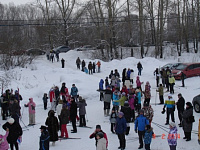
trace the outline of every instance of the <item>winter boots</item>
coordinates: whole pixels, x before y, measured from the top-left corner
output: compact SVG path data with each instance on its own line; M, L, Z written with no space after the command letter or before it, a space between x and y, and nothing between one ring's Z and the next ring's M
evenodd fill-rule
M107 109L107 116L111 115L108 113L110 113L110 109Z
M126 135L128 135L130 130L130 126L126 128Z
M104 112L104 116L107 117L107 114L105 109Z

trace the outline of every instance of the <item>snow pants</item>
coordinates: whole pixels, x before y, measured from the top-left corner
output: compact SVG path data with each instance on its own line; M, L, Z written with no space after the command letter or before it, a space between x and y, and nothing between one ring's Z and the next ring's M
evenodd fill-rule
M29 112L29 124L35 124L35 112L34 114L30 114Z
M66 124L62 124L61 127L61 137L69 138L68 137L68 133L66 125L67 126Z

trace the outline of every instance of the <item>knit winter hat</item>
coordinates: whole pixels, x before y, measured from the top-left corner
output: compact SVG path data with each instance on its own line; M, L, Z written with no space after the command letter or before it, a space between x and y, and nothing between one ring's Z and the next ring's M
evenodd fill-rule
M187 102L186 105L191 107L192 106L191 102Z
M13 124L15 120L13 118L9 118L7 121L8 123Z
M175 126L176 128L176 124L174 122L170 122L169 125L174 128Z
M101 129L101 126L100 125L96 125L96 129Z
M105 135L101 132L98 132L97 135L101 138L105 137L103 136Z
M119 112L118 115L119 116L124 116L124 113L123 112Z

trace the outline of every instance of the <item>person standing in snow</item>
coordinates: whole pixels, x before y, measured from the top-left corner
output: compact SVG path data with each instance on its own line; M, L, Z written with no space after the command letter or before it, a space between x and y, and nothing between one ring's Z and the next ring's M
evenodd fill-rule
M141 63L139 61L137 65L138 71L138 76L141 76L141 72L143 68Z
M164 96L163 87L161 83L157 91L158 93L159 91L159 96L160 104L164 104L164 99L163 94Z
M89 74L93 74L93 66L91 60L88 65Z
M106 77L105 82L105 89L109 86L109 82L108 77Z
M56 108L56 112L58 117L59 123L59 129L61 132L61 116L60 116L62 108L63 108L63 101L60 99Z
M142 91L141 85L144 83L140 81L140 77L138 75L136 78L136 85L137 89L140 89Z
M62 58L61 60L62 68L64 68L65 62L66 61Z
M60 98L60 92L58 86L55 86L54 90L55 94L56 106L58 105L58 102Z
M185 105L185 99L183 98L181 93L179 93L178 96L178 101L176 102L178 113L178 117L180 121L179 127L182 127L182 118Z
M160 77L159 69L157 67L156 70L154 72L154 76L156 76L156 83L157 87L159 87L159 83Z
M99 87L100 95L100 101L102 101L104 97L103 93L104 87L103 89L104 80L102 78L99 83Z
M48 100L47 93L44 93L43 100L44 106L44 110L48 109L47 108L47 104Z
M168 100L165 100L165 102L163 110L165 110L165 106L167 109L167 116L165 125L168 125L169 123L169 118L171 114L171 118L172 122L175 122L174 116L175 106L175 101L170 93L169 95L168 93Z
M77 103L78 99L77 101L78 95L78 89L75 84L72 84L72 86L70 94L73 98L74 96L74 98Z
M111 130L112 133L115 133L114 129L115 130L116 121L117 117L117 112L116 114L115 108L113 108L110 116Z
M130 74L130 82L133 86L134 73L134 70L133 69L129 70L131 71Z
M20 95L18 90L15 90L15 93L14 98L18 101L19 105L21 100L22 102L22 96Z
M169 82L170 90L170 94L174 94L174 90L175 80L174 76L171 74L169 76Z
M112 86L112 90L117 84L116 77L113 75L111 78L111 82L110 85Z
M120 75L117 69L113 70L115 71L114 74L115 78L116 77L118 76L120 79Z
M132 114L132 112L128 102L126 101L125 100L124 107L121 108L121 112L125 113L124 114L124 116L126 120L126 124L127 126L126 131L126 135L128 135L130 130L130 125Z
M145 101L144 99L144 104L147 103L145 104L149 105L151 97L151 90L150 89L151 87L148 81L147 80L145 87L145 89L143 93L144 93Z
M130 80L130 77L131 71L129 67L128 70L126 74L128 74L126 76L127 80Z
M18 123L19 123L19 119L21 115L20 111L21 107L20 108L19 104L17 100L10 100L10 104L9 108L11 117L15 119L14 120Z
M95 73L96 67L96 65L94 61L92 66L93 68L93 73Z
M97 65L98 69L98 73L100 73L100 70L101 64L99 60L96 65Z
M126 68L124 68L122 72L122 78L123 86L125 84L126 76Z
M70 117L72 124L73 129L71 133L77 133L76 121L77 111L77 103L75 101L74 97L71 97L70 113Z
M128 102L131 109L131 118L132 118L131 122L134 122L135 120L135 95L133 94L134 95L129 95L129 99Z
M56 57L58 63L59 61L59 53L60 52L56 51Z
M82 68L83 73L84 71L84 67L85 69L86 64L84 60L82 60L82 66L81 64Z
M168 144L170 148L170 150L176 150L177 142L177 128L175 123L173 122L172 121L169 125L170 129L168 136L167 140L168 138Z
M63 81L62 86L60 92L60 94L62 97L63 102L66 103L69 95L68 90L67 86L66 88L66 83L64 82Z
M154 113L153 107L152 109L151 105L144 104L143 108L142 109L144 112L144 116L149 120L149 124L150 126L153 119Z
M51 109L48 113L48 116L45 122L45 125L49 127L47 127L50 137L50 141L51 141L53 146L55 146L55 142L58 141L58 132L59 128L58 121L57 117L53 114L56 113L52 110Z
M13 150L13 147L14 145L16 150L20 149L18 147L17 139L20 138L21 138L23 131L22 133L22 129L19 123L14 120L13 118L9 118L7 121L2 127L5 131L8 130L9 130L8 137L7 135L7 140L10 145L11 150Z
M60 119L61 129L61 138L66 137L64 138L69 138L67 129L67 125L69 122L69 116L70 114L67 104L64 104L62 109L61 112L60 117L61 121Z
M55 110L56 108L56 101L55 94L54 87L52 87L49 92L50 101L51 105L51 110Z
M7 137L9 133L9 129L7 128L6 130L6 134L5 135L1 135L0 133L0 150L8 150L9 149L9 145L7 141Z
M144 140L145 146L145 150L150 150L150 146L154 132L153 131L153 127L152 129L150 125L146 125L145 129Z
M141 92L138 88L136 91L135 101L137 112L138 110L138 113L141 108Z
M29 98L29 102L23 106L30 108L29 109L29 125L35 125L35 109L36 105L33 101L33 98Z
M80 123L79 127L85 127L86 125L86 121L85 117L86 113L86 108L85 108L87 105L86 100L85 102L85 98L84 100L80 95L79 98L79 102L77 103L79 110Z
M99 132L103 133L103 136L106 140L106 149L108 146L108 141L107 136L105 132L104 133L102 129L101 131L101 126L100 125L96 125L96 129L95 130L89 137L91 139L95 138L96 142L95 144L97 147L98 138L97 140L97 135Z
M119 112L118 115L116 123L115 131L118 136L119 141L120 145L118 148L118 149L123 150L124 150L126 146L126 142L125 135L127 126L126 123L126 118L125 120L123 112Z
M182 71L181 74L182 87L185 87L185 85L184 81L186 77L186 76Z
M76 59L77 70L78 68L80 71L80 65L81 61L79 57Z
M108 86L105 91L104 98L104 116L109 116L110 109L110 105L112 98L113 92L112 94L111 88L112 87Z
M114 74L112 69L109 75L109 79L111 79L111 78Z
M106 139L104 138L104 134L102 132L98 132L96 136L97 140L97 145L96 150L107 150L106 145Z
M136 118L135 123L135 132L138 133L140 146L139 145L138 149L142 149L143 147L143 140L145 133L145 126L148 125L149 125L149 121L144 115L144 111L142 110L139 111L139 116Z
M191 140L191 136L192 128L194 120L193 111L193 107L191 103L192 102L187 102L186 104L186 108L183 113L182 118L182 124L185 137L182 139L186 139L186 141L190 141Z
M39 150L49 150L49 139L50 137L48 132L46 126L43 126L43 124L40 128L41 133L39 145Z

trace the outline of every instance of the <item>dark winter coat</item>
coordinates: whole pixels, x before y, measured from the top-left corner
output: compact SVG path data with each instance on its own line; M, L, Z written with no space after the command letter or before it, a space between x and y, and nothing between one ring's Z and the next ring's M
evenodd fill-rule
M92 63L89 63L88 65L88 69L91 70L93 69L93 67Z
M72 101L70 107L70 118L75 118L77 115L77 103L74 101Z
M78 102L79 114L80 115L85 115L86 114L86 110L85 106L87 106L87 102L86 104L85 100L82 100Z
M9 133L7 139L8 143L15 143L19 137L20 136L21 136L23 132L22 133L22 129L20 125L20 124L15 121L13 124L9 124L7 121L2 127L5 131L8 127L9 131Z
M124 68L122 74L122 82L125 82L126 78L126 68Z
M43 102L46 103L48 102L48 97L43 97Z
M124 114L124 118L125 117L127 123L130 123L131 121L131 116L132 118L131 113L131 109L128 103L126 103L125 102L124 107L121 108L121 110Z
M179 97L177 104L176 102L177 108L177 110L180 111L184 111L185 104L185 100L182 96L180 99Z
M142 69L143 68L141 63L139 62L137 65L138 70L139 69Z
M58 121L57 117L54 116L54 112L49 112L49 115L46 120L45 125L46 125L49 127L47 128L50 136L50 141L58 141L58 132L59 128Z
M104 98L104 102L106 102L111 103L112 96L113 94L111 90L107 89L105 91Z
M80 64L81 62L82 61L78 58L77 57L76 64Z
M106 89L109 85L109 83L108 79L105 79L105 87Z
M117 113L116 112L112 112L110 116L110 123L116 123L117 117Z
M118 116L116 123L116 125L115 130L116 134L121 134L126 133L126 127L127 129L126 120L124 117L120 118Z
M69 119L70 113L68 109L67 108L63 108L61 111L60 117L61 119L61 124L68 124L69 123Z
M84 59L82 62L82 67L86 67L84 66L86 65Z
M58 88L55 88L55 92L54 90L56 99L57 101L60 94L60 92Z
M188 108L186 108L186 109L183 113L183 117L182 115L183 118L182 123L184 132L191 132L192 130L193 123L189 123L186 121L188 117L194 116L193 115L193 107L192 106Z
M40 144L39 150L49 150L49 141L50 137L48 131L47 130L43 130L42 134L41 132L40 141L39 145Z

